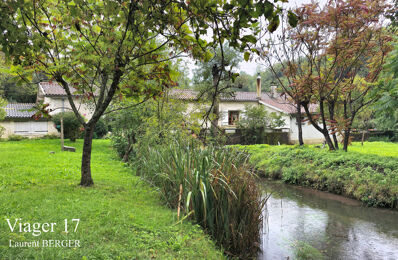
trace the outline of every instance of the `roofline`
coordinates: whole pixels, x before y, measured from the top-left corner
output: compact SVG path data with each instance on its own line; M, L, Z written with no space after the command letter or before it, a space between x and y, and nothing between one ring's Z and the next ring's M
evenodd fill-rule
M41 118L37 120L32 118L33 117L21 117L11 116L13 117L6 116L2 122L8 121L6 120L9 119L30 119L34 121L49 121L48 118L41 117Z
M44 97L46 94L42 86L41 85L42 82L39 82L39 87L41 90L43 94Z
M286 114L290 114L290 112L286 112L281 109L271 105L261 100L258 100L259 103L272 108L273 109L277 110L278 111Z

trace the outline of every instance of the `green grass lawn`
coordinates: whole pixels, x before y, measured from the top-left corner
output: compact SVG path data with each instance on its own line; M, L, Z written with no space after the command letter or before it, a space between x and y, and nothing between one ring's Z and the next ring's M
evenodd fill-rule
M158 193L137 177L117 159L108 140L95 140L93 145L92 164L92 174L95 183L94 187L86 188L79 187L82 140L65 145L78 147L76 153L60 152L59 140L26 140L18 142L0 142L0 259L146 259L150 258L167 259L216 259L223 258L222 254L200 228L189 223L177 224L176 213L162 205ZM34 236L30 233L11 232L5 219L11 219L12 225L16 218L21 218L22 222L57 223L53 233L49 232ZM42 247L22 248L9 248L10 241L80 240L80 247L62 248L46 248ZM69 219L69 233L64 232L64 219ZM72 219L80 219L79 225L75 233Z
M373 154L381 156L398 157L398 143L378 142L364 142L364 143L363 147L360 142L355 142L350 146L348 147L348 151L351 152L355 152L367 154Z

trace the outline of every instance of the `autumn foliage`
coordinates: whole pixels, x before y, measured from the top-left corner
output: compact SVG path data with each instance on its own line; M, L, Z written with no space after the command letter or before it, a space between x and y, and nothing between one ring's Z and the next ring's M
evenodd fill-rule
M295 90L293 99L299 102L304 108L307 116L312 125L323 134L328 145L331 150L338 148L336 134L340 133L343 137L344 148L346 151L352 124L358 112L376 100L371 94L377 89L376 81L382 69L386 56L391 49L390 43L392 38L383 27L383 16L389 7L385 0L330 0L323 8L316 2L302 6L295 11L301 19L296 28L289 28L287 31L295 49L299 53L298 57L287 62L285 70L285 74L293 79L292 84ZM314 116L310 113L309 106L313 103L318 104L319 114Z

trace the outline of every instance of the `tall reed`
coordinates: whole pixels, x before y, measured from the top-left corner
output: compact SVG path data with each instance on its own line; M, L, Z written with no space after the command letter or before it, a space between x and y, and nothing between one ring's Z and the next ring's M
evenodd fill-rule
M179 207L184 214L202 226L224 250L227 255L244 259L256 256L259 249L260 232L262 225L262 212L264 205L264 201L261 197L255 182L255 176L251 171L248 162L248 157L246 153L229 148L222 147L217 148L212 146L201 148L193 143L177 142L167 146L141 147L138 154L139 161L137 169L139 174L160 189L162 195L169 206L173 208Z

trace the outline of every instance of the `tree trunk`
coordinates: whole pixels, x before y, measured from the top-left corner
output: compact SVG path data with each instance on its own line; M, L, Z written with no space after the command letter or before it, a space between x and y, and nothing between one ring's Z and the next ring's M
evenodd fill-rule
M334 117L335 110L335 106L337 97L336 95L335 98L333 100L329 100L328 103L329 112L330 120L333 123L331 124L336 124ZM339 148L338 140L334 128L333 132L334 132L332 135L333 140L335 149L338 150Z
M132 150L133 145L131 144L129 144L127 149L123 157L122 161L124 162L128 162L129 160L129 156Z
M304 145L303 137L302 124L302 119L301 106L298 102L297 107L297 113L296 120L298 127L298 136L299 144L300 146Z
M335 148L333 144L332 139L330 137L328 130L325 130L323 133L323 134L325 138L325 140L329 148L329 150L335 150Z
M211 132L213 137L216 137L218 133L218 129L219 113L219 101L216 99L214 103L213 109L212 113L213 113L214 118L211 123Z
M91 176L91 162L92 140L95 127L95 125L89 125L85 127L84 137L84 141L82 157L81 172L81 180L80 185L83 186L90 186L94 184L93 180Z
M337 137L335 133L332 134L334 135L332 135L335 148L337 151L339 148L339 146Z
M351 129L350 127L345 129L344 137L344 141L343 145L344 145L343 149L346 153L348 149L349 140Z
M314 127L316 129L320 132L322 133L329 148L329 150L335 150L335 148L330 137L329 132L325 124L323 107L324 106L320 105L320 112L323 119L323 125L324 127L322 128L314 121L308 107L308 102L306 103L302 103L302 105L304 108L307 116L310 122Z
M133 134L132 132L130 136L129 134L128 141L128 146L126 150L122 160L124 161L122 162L128 162L129 160L129 156L132 150L133 150L133 146L136 141L135 140L134 132Z

